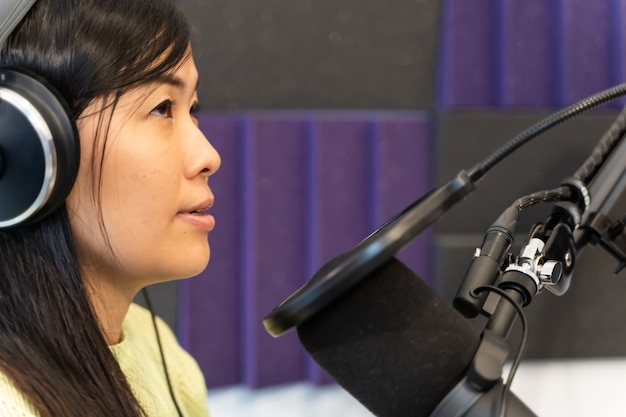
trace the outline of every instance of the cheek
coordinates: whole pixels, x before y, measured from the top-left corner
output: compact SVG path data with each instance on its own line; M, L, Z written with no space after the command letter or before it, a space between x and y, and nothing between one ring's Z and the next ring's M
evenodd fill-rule
M132 244L133 239L142 242L162 238L163 229L169 227L179 209L177 205L181 181L180 169L176 165L176 154L170 150L158 149L154 146L140 146L142 141L121 138L119 147L112 148L105 161L102 173L101 195L102 199L102 211L106 227L113 236L120 237L116 245L121 247Z
M66 202L70 224L74 235L80 260L82 265L98 267L110 261L111 253L108 240L103 231L103 223L106 223L107 211L103 202L107 200L101 193L106 190L102 187L98 190L98 182L91 174L91 169L88 164L82 164L74 186L68 197Z
M107 196L122 203L129 199L140 200L142 196L150 196L158 192L159 188L168 186L167 181L171 181L175 174L175 153L158 140L151 140L152 135L140 132L129 128L128 131L118 137L107 150L102 171L103 179L103 187L106 187Z

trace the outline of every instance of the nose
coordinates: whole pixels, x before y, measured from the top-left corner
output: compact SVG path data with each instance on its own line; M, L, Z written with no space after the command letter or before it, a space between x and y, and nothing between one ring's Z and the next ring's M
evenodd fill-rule
M192 139L188 151L190 162L187 166L186 173L189 178L192 178L199 175L201 176L208 177L214 174L219 168L221 164L221 158L219 154L206 137L199 127L196 127L192 133Z

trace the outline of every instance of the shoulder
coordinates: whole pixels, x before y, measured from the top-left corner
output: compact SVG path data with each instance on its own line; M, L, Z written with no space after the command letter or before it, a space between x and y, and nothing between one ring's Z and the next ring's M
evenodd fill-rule
M4 374L0 372L0 417L37 417L39 414L32 406L29 401L25 398L21 392L17 390L13 383Z

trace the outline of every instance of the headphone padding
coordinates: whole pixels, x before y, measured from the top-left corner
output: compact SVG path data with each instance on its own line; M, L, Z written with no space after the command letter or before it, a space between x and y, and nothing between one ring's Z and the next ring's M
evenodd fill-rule
M44 218L63 204L75 181L80 159L80 148L76 124L68 106L58 92L42 78L25 72L20 69L0 68L0 157L3 161L0 173L0 229L34 223Z

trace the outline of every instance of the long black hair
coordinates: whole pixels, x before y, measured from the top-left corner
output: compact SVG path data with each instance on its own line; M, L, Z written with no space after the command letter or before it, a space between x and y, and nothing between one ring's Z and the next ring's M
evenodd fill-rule
M0 231L0 370L33 405L43 417L125 416L136 417L144 415L106 341L86 291L66 208L62 208L37 224ZM23 68L43 77L57 89L67 102L74 116L78 118L95 98L108 97L114 106L117 99L131 88L149 83L172 71L188 57L190 37L187 21L170 0L38 0L7 40L0 54L0 65ZM101 161L94 161L93 169L101 168Z

